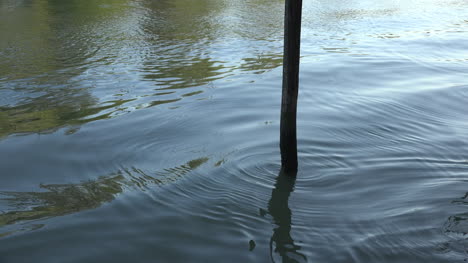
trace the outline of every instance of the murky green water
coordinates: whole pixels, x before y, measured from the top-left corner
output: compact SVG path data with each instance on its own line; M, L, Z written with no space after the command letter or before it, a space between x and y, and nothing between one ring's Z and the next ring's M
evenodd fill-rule
M0 0L0 263L37 262L460 262L468 258L468 180L468 2L464 0L371 1L335 0L304 1L302 51L298 122L300 170L296 181L279 177L279 120L281 84L283 1L245 0L95 0Z

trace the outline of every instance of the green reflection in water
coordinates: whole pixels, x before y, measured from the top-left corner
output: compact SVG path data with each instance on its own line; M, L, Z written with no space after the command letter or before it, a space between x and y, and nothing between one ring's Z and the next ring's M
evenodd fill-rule
M250 39L261 40L267 45L274 45L278 37L272 37L281 24L277 21L272 24L272 19L278 17L276 13L264 12L258 17L258 10L270 11L276 4L268 4L263 0L234 3L226 0L217 1L205 0L148 1L108 0L97 1L85 0L58 1L39 0L35 1L0 1L0 91L3 95L0 105L0 139L15 133L37 133L52 132L63 126L81 124L108 118L134 110L191 99L204 99L193 96L201 94L216 81L235 74L236 70L257 73L261 73L281 65L281 49L258 47L249 43ZM137 96L133 94L133 81L127 83L126 75L139 78L140 83L151 88L139 88ZM243 31L249 23L237 17L253 17L256 26ZM126 100L109 101L104 105L99 103L112 95ZM234 39L245 39L243 48L230 44ZM241 56L232 54L243 49ZM121 91L128 88L127 95ZM147 97L160 96L154 100ZM105 94L99 92L105 87Z
M0 227L16 223L22 221L26 221L59 216L99 207L104 203L111 202L119 194L130 188L144 190L153 185L159 185L173 182L207 162L210 158L202 157L188 162L179 166L162 170L151 176L137 168L125 169L114 174L104 176L94 180L76 184L52 184L40 185L40 188L46 191L30 192L0 192L0 200L5 202L10 206L15 210L6 212L0 214ZM0 233L0 237L9 235L21 230ZM33 227L33 230L38 228Z
M243 71L245 71L252 72L256 74L260 74L272 69L276 68L282 65L282 61L283 59L282 54L261 54L254 58L245 58L244 61L245 62L241 67Z
M14 223L18 221L27 220L31 220L53 216L57 216L89 209L95 208L106 202L113 201L115 194L123 191L121 182L125 182L125 178L121 176L102 177L97 180L78 184L57 184L41 185L41 188L48 191L42 192L1 192L1 194L8 197L2 199L13 204L18 208L33 207L29 210L11 211L0 215L0 226Z
M80 1L76 0L64 1L0 1L0 79L4 78L7 82L0 82L0 92L6 92L4 105L0 105L0 139L13 133L23 133L50 132L66 125L78 125L96 120L108 118L121 110L120 106L135 99L108 101L102 104L90 94L89 88L85 88L73 80L89 68L88 60L97 54L103 44L99 42L102 37L101 31L110 32L106 27L106 21L120 15L128 9L127 0Z
M89 98L79 103L69 104L62 103L54 106L54 102L45 98L34 99L29 103L13 107L0 107L0 138L16 133L26 133L51 132L66 125L78 125L98 120L109 118L118 111L124 110L118 107L135 99L107 101L105 105L97 106L92 105L93 101Z
M1 76L10 79L18 79L41 76L48 82L53 74L53 79L62 78L62 75L73 76L81 74L87 67L76 67L86 64L86 60L94 56L101 45L99 42L104 32L111 33L111 28L106 27L107 21L116 21L115 17L120 17L129 10L128 0L104 0L100 1L80 0L59 1L39 0L37 1L0 1L0 68ZM60 70L60 74L56 74L55 70Z

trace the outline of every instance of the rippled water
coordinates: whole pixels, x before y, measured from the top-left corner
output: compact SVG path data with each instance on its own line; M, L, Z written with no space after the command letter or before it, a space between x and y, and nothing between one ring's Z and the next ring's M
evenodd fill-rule
M468 259L468 108L468 2L464 0L443 0L389 1L317 0L304 2L301 72L298 121L299 172L296 180L279 176L279 114L281 87L283 1L245 0L96 0L0 0L0 262L316 262L461 262Z

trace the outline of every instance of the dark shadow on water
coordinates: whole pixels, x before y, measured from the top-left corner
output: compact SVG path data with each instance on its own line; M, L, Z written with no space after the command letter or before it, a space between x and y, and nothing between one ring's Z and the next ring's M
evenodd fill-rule
M270 253L272 262L276 262L274 253L277 253L281 257L281 262L286 263L307 262L306 256L300 252L301 246L296 245L295 242L291 236L292 218L292 213L289 207L289 199L291 192L293 192L296 180L294 176L287 175L281 172L276 179L275 187L272 191L271 197L268 206L268 212L271 216L276 227L273 229L273 233L270 242Z
M438 249L442 252L450 254L454 257L466 262L468 259L468 212L461 212L452 215L448 217L444 224L442 229L444 233L447 237L447 241L444 243L439 245ZM464 196L456 199L452 201L453 205L464 207L468 205L468 191Z

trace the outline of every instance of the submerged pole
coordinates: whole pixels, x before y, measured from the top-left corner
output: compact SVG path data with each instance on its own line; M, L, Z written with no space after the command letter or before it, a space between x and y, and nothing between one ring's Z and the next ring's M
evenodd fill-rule
M297 102L298 93L299 73L300 45L301 22L302 6L302 0L286 0L285 7L284 34L283 74L282 91L281 119L280 130L280 143L282 171L286 174L295 176L298 166L297 147L296 124Z

